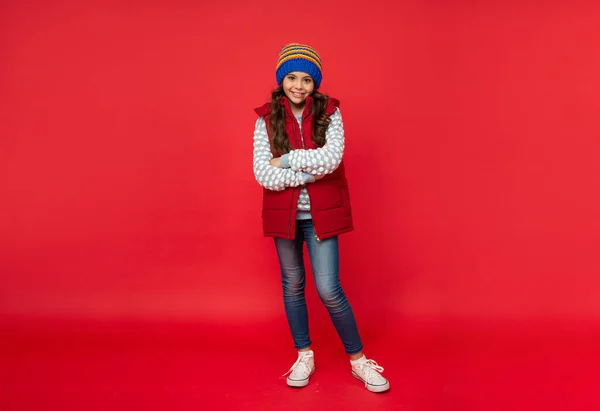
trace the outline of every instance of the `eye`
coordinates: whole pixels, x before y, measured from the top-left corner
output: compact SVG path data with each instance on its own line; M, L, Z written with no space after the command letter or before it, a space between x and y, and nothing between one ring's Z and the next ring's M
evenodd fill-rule
M313 80L309 78L305 78L305 82L307 83L311 83L312 81Z
M291 76L288 76L288 80L294 81L293 80L296 78L292 75L289 75Z

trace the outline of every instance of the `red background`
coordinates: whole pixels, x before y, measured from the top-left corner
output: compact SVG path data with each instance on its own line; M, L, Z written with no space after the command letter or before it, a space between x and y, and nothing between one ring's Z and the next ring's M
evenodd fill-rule
M342 280L367 341L393 364L397 341L424 323L434 333L460 323L525 330L538 328L564 336L577 329L591 345L589 333L600 321L600 217L600 125L598 121L600 82L600 5L594 2L376 1L352 5L347 2L134 2L3 2L0 11L0 311L9 353L26 332L50 332L61 324L104 324L124 322L205 324L194 333L206 341L217 338L209 327L272 325L279 345L289 344L281 302L278 267L272 241L261 236L261 190L252 176L253 108L266 101L274 84L274 67L280 46L292 41L312 44L325 62L322 91L341 99L347 141L345 157L357 230L341 239ZM311 319L335 340L325 311L309 288ZM5 376L14 380L21 362Z

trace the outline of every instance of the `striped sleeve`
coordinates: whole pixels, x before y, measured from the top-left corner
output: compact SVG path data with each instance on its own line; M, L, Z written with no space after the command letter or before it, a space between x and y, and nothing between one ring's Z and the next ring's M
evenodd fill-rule
M255 126L253 146L253 163L254 175L258 183L265 188L274 191L281 191L288 187L295 187L314 181L314 176L300 171L275 167L269 163L273 156L271 151L264 118L260 117L257 121Z

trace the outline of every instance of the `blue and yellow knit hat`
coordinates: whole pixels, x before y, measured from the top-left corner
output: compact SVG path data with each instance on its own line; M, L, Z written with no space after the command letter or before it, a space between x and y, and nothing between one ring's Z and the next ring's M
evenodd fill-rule
M278 86L288 73L296 71L304 72L310 75L313 79L315 83L315 87L319 88L322 78L322 63L320 58L316 51L310 46L297 43L290 43L282 48L280 52L276 70L276 78Z

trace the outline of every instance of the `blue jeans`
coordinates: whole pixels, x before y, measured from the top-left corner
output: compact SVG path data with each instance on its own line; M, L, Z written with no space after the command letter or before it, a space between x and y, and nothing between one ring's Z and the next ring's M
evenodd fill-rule
M328 311L331 319L344 347L346 353L353 354L360 352L363 348L352 309L341 286L339 278L339 260L338 237L329 238L318 242L311 220L297 220L296 225L296 233L295 240L290 240L275 238L275 244L280 262L283 292L284 307L296 350L309 347L311 343L308 326L308 315L304 291L305 287L305 271L303 257L303 243L306 242L318 295Z

